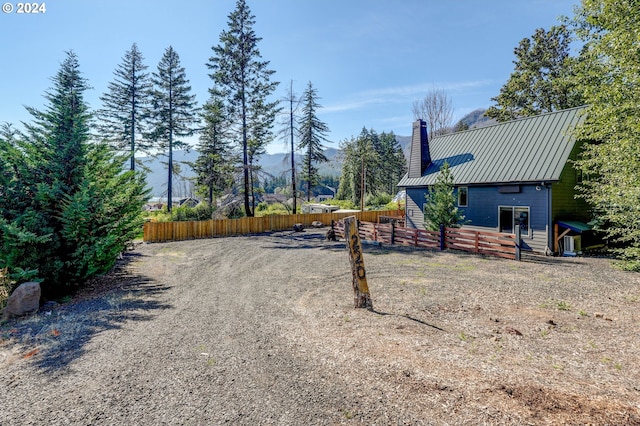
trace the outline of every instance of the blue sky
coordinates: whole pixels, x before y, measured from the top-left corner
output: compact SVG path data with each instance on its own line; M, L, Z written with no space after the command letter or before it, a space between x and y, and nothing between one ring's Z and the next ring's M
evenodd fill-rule
M339 142L359 134L363 127L410 136L412 119L411 104L432 89L444 89L453 101L456 120L475 109L489 106L513 70L513 50L522 38L531 36L537 27L547 28L557 24L560 15L571 16L576 0L397 0L246 0L256 18L255 32L263 39L259 45L262 56L276 72L274 78L281 83L274 97L284 97L292 79L295 92L300 95L310 80L318 91L323 108L317 114L331 129L329 146L338 146ZM150 71L155 70L166 47L172 45L179 55L198 102L205 103L211 82L205 65L227 24L228 15L235 7L235 0L194 0L181 2L176 0L51 0L46 2L46 13L34 15L0 13L0 51L2 59L0 70L0 122L18 123L31 120L23 106L43 107L43 97L67 50L73 50L78 56L83 73L93 88L85 97L93 109L100 107L99 95L103 94L125 52L136 42ZM268 152L286 151L286 142L275 140Z

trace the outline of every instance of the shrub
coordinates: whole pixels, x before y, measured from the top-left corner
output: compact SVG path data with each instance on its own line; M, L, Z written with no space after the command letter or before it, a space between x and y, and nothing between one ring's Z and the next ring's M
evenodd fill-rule
M392 196L386 193L379 193L381 194L371 195L371 194L367 196L366 200L366 204L369 206L382 206L387 204L391 202L393 198Z

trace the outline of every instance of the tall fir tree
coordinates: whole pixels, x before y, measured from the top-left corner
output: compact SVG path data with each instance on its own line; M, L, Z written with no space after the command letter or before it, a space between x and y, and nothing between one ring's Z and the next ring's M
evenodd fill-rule
M532 38L524 38L514 50L516 60L514 60L515 68L509 79L500 90L500 94L492 99L496 104L488 109L484 115L501 121L507 121L521 117L537 115L542 113L555 111L582 105L583 101L580 87L576 85L571 76L574 72L575 59L570 56L571 33L565 25L551 27L548 32L541 28L536 30Z
M196 184L204 190L210 206L214 206L216 198L225 190L232 187L233 181L235 160L229 138L227 116L222 98L213 94L209 101L203 106L202 115L204 122L204 127L201 132L198 148L199 156L192 168L196 173Z
M150 105L150 96L151 84L143 56L139 50L135 42L126 53L114 72L114 80L108 84L108 92L100 97L104 107L97 112L99 120L98 129L99 133L98 138L106 140L119 151L128 151L130 159L130 169L135 170L135 157L138 152L148 152L151 144L144 138L145 130L144 126Z
M317 91L310 81L302 97L302 113L300 118L298 127L299 131L299 141L298 148L304 152L303 166L301 178L306 181L307 191L307 201L310 201L312 194L312 188L318 184L319 178L319 172L316 163L325 162L329 161L324 152L323 142L328 140L326 135L329 131L329 127L317 117L317 110L322 106L318 103L319 97Z
M187 144L177 138L190 136L195 133L195 126L198 121L198 111L195 96L191 94L191 86L188 85L189 81L186 77L185 69L181 66L179 56L173 48L169 45L158 64L157 71L152 74L152 82L154 86L152 93L152 108L150 114L150 138L156 142L156 148L161 149L168 158L167 203L168 212L172 211L173 193L173 175L176 169L173 159L173 153L174 149L188 148Z
M261 56L257 45L260 40L253 29L255 18L244 0L238 0L235 9L228 17L228 29L220 33L220 44L212 47L213 54L207 65L212 72L210 76L214 83L214 90L218 91L224 96L242 153L244 204L246 216L254 216L250 201L253 194L252 180L254 164L263 148L272 138L271 129L278 107L276 102L269 102L268 98L279 84L270 80L275 71L268 69L269 61L261 61Z

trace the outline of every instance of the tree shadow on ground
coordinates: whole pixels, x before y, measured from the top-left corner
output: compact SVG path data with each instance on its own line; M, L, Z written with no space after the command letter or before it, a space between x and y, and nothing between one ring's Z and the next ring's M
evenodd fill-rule
M269 245L262 245L263 248L271 248L287 250L310 249L315 249L328 250L337 252L344 251L346 254L346 243L344 240L330 241L326 239L326 230L314 230L310 232L281 231L270 235L276 239L269 242ZM374 255L388 255L394 253L402 253L406 255L415 256L430 257L434 255L435 251L428 249L400 245L380 244L374 242L362 240L363 253Z
M345 251L345 246L344 242L334 241L328 241L324 232L307 232L282 231L269 235L274 238L268 241L269 245L263 243L262 248L290 250L311 249L317 249L335 251Z
M31 359L34 365L47 373L53 373L64 370L74 361L87 352L86 348L94 336L105 331L120 329L126 323L132 321L149 321L155 318L154 311L169 309L173 306L161 301L160 296L169 288L155 282L148 277L131 273L126 266L133 261L140 260L142 255L134 253L127 253L108 274L90 280L78 293L72 302L59 305L46 305L37 313L29 317L15 319L0 326L0 335L11 344L21 347L19 352L24 359Z
M546 256L541 254L526 252L521 253L521 262L532 264L550 265L562 267L573 267L577 265L583 265L589 262L584 258L567 257L557 256Z
M378 311L374 309L371 312L378 315L383 316L394 316L404 318L415 322L422 325L427 326L434 329L440 331L445 332L447 331L437 326L413 317L407 314L402 315L400 314L389 313Z

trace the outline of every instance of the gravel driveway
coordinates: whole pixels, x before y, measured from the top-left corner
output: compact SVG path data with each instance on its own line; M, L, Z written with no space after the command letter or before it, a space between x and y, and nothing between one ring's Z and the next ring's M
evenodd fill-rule
M364 258L375 311L354 310L348 257L343 243L324 241L322 231L140 245L128 254L112 274L97 279L73 302L47 308L36 315L3 324L0 329L0 425L104 424L109 425L156 424L328 425L335 424L640 424L640 278L612 268L607 260L533 258L517 262L458 253L365 247Z

